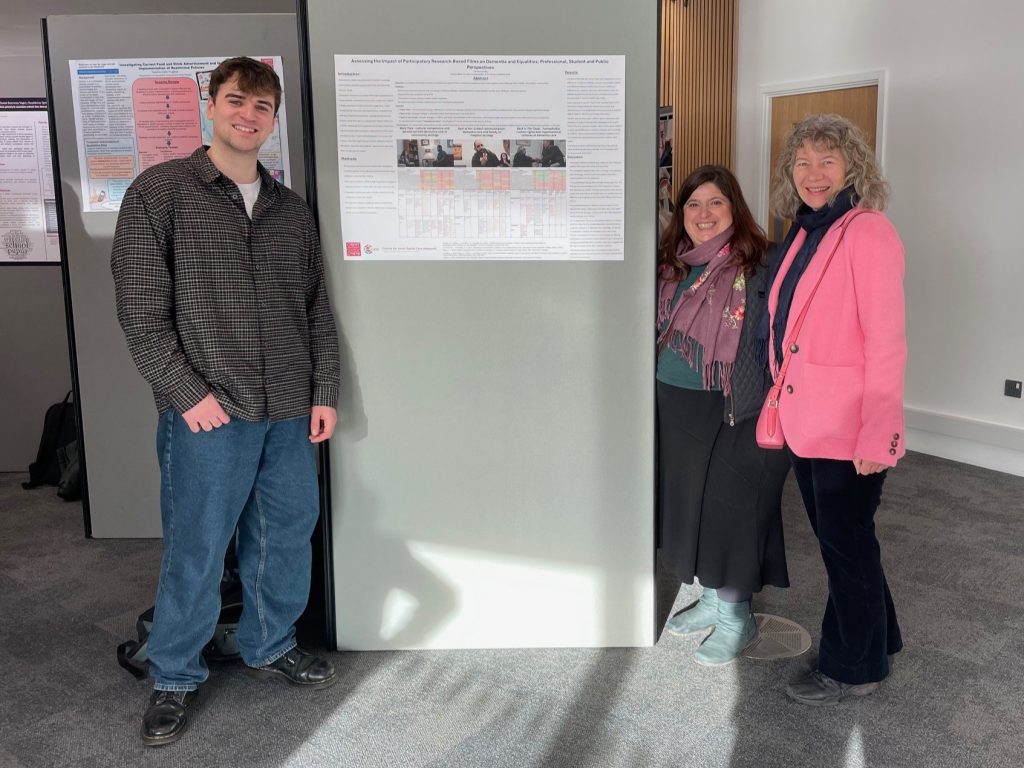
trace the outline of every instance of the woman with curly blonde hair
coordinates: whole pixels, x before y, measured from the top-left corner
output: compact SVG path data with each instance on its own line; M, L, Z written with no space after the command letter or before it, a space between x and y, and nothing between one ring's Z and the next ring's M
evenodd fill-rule
M828 596L822 626L817 668L787 686L789 697L815 707L873 693L890 671L890 657L902 649L901 633L882 566L874 522L887 470L904 454L903 392L906 357L903 285L904 249L894 227L882 213L890 191L861 132L846 118L819 113L797 123L787 135L777 168L772 204L776 215L794 220L781 248L783 257L769 290L771 364L776 376L786 356L789 360L778 409L788 453L828 575ZM795 338L793 324L803 312L804 322Z

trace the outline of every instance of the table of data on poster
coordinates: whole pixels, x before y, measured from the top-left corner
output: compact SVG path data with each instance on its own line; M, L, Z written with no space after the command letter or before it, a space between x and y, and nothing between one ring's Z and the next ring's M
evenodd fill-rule
M400 238L564 238L569 235L565 171L502 169L478 170L464 177L450 172L422 169L400 174L398 182L398 233Z

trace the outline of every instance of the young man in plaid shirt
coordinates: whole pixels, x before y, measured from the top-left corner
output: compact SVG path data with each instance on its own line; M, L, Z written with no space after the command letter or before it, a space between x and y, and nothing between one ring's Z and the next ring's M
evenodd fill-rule
M275 181L257 160L258 151L273 131L281 96L280 80L269 65L244 57L223 61L211 74L207 112L213 128L212 142L186 158L159 164L138 176L122 200L111 257L119 319L135 364L154 392L159 418L157 444L160 467L164 551L148 653L155 688L143 718L142 739L148 745L168 744L181 735L199 686L209 675L201 650L213 634L220 608L219 589L225 552L234 534L245 601L236 639L248 674L308 688L324 688L338 679L331 663L296 646L294 625L308 601L311 565L310 538L320 510L314 445L328 439L335 429L339 371L338 337L327 298L319 240L309 208L295 193Z

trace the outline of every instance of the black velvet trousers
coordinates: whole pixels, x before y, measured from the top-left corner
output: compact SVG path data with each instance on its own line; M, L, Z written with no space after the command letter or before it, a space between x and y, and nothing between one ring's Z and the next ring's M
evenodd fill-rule
M882 567L879 543L875 533L874 516L879 504L886 472L869 475L857 475L851 460L803 459L790 452L791 461L811 525L817 537L828 578L828 596L822 626L818 666L822 673L843 683L856 684L880 681L889 674L889 656L902 650L902 639L891 595Z

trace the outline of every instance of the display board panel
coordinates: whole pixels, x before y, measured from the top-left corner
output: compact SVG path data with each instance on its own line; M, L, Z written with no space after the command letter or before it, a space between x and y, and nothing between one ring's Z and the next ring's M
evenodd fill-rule
M524 1L511 6L488 6L469 0L438 0L426 14L420 2L337 5L329 0L309 0L304 5L317 164L315 189L333 302L343 338L344 362L340 428L330 445L337 644L360 649L543 646L635 646L654 640L654 449L653 346L657 103L657 3ZM550 59L573 71L572 59L622 59L623 88L608 98L624 117L622 140L612 158L621 161L621 253L613 259L501 259L486 251L471 259L375 259L355 256L344 213L360 206L347 165L354 156L338 148L359 131L386 146L395 180L403 152L407 171L414 139L418 169L440 174L437 145L447 154L476 152L475 139L499 155L516 140L562 140L557 124L541 121L529 135L497 130L495 114L476 114L470 85L454 84L456 67L400 93L381 72L351 78L348 86L394 92L395 118L382 117L378 96L368 95L360 107L338 83L352 68L336 65L361 58ZM455 88L464 94L460 121L404 127L403 109L446 100ZM363 208L398 207L398 183L377 186L380 199ZM516 84L541 105L543 85L508 69ZM595 233L583 228L568 235L568 252ZM563 150L566 169L584 160L568 141ZM462 78L487 75L465 61ZM471 163L464 176L479 184ZM580 215L595 213L580 199ZM589 171L608 173L598 162Z
M81 412L87 484L87 508L93 537L160 537L159 478L155 444L156 413L151 390L133 366L117 321L109 259L117 212L101 205L87 213L89 190L83 191L71 78L71 61L214 58L238 55L279 56L284 76L284 103L294 118L287 139L291 161L291 187L305 197L303 137L299 117L303 113L297 28L294 14L213 14L191 15L132 14L83 16L49 16L45 23L49 79L60 179L60 207L66 243L65 283L71 308L73 373Z

